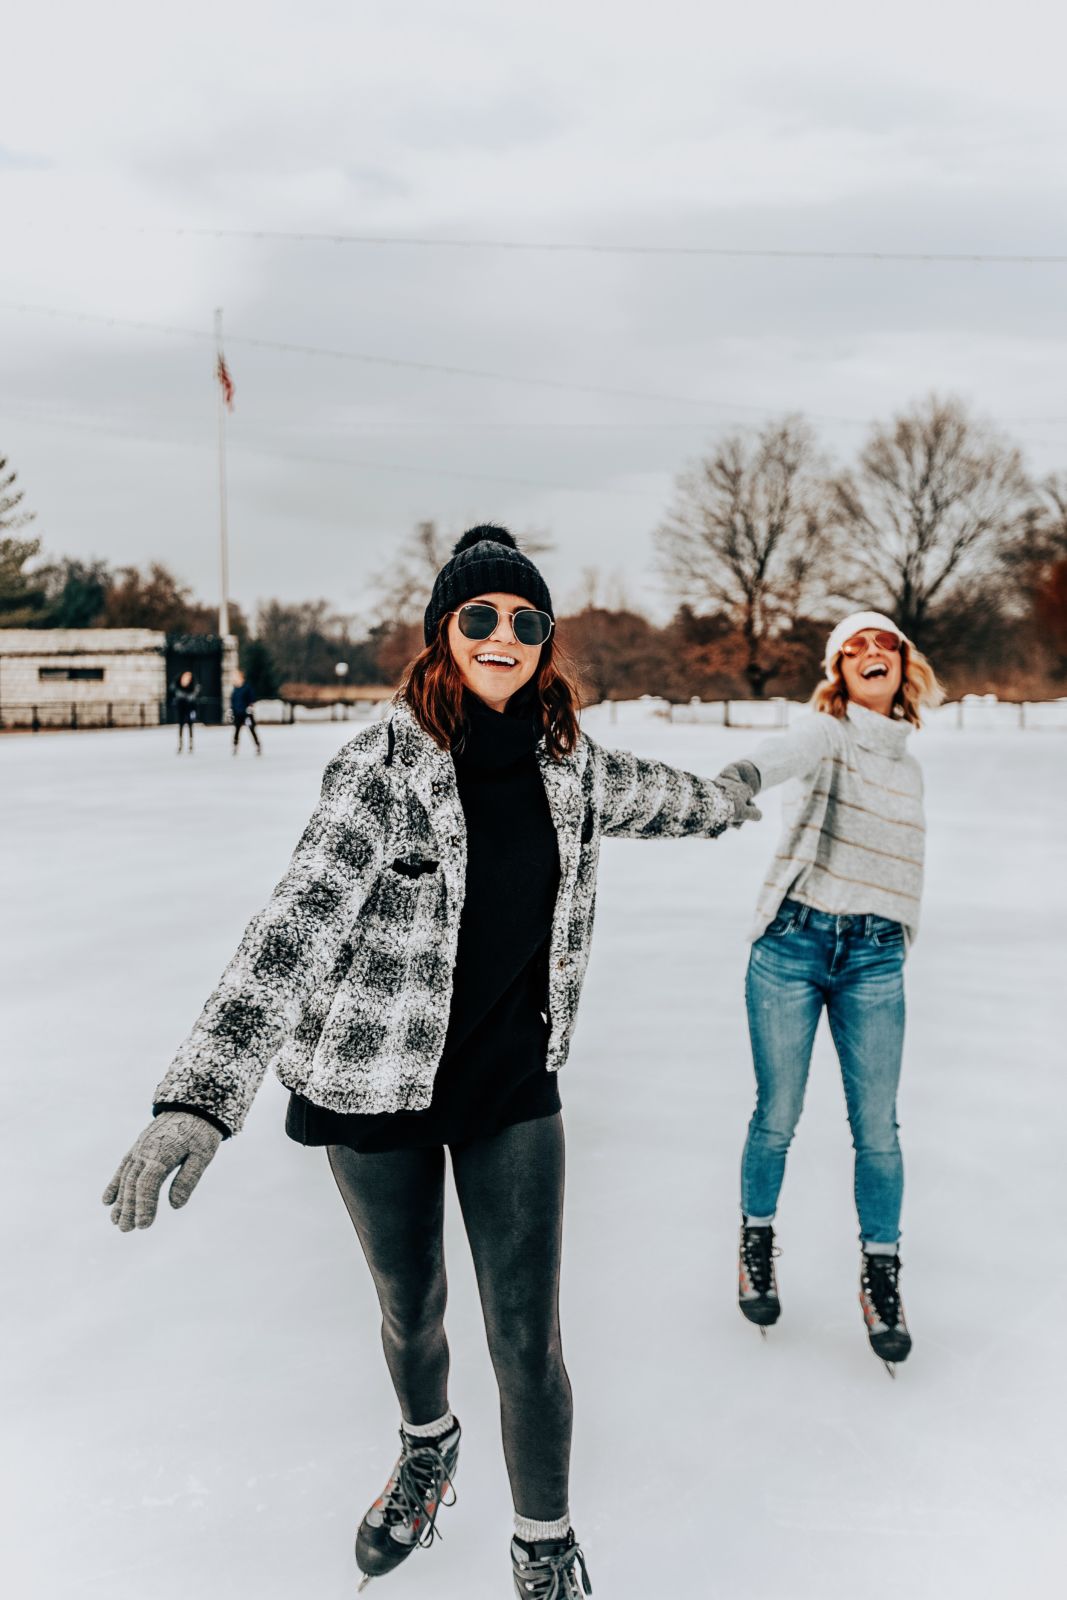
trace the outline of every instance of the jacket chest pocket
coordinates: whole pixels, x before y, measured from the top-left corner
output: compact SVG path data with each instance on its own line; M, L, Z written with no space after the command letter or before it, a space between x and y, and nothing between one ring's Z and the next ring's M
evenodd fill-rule
M438 860L413 851L398 857L389 864L389 870L405 878L415 879L437 871L439 867Z
M417 848L398 856L388 863L379 875L373 897L372 910L378 919L398 930L411 927L432 892L432 886L441 882L440 865L436 858L423 855Z

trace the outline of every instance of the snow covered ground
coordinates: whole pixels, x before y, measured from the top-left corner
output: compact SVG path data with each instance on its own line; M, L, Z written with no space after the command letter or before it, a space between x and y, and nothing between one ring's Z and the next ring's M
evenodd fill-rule
M994 1599L1057 1588L1065 1554L1064 1145L1066 1106L1064 924L1066 738L1059 732L960 732L941 726L914 741L928 780L929 862L923 931L908 966L909 1030L900 1117L907 1165L903 1282L917 1349L894 1385L867 1348L859 1312L849 1139L835 1062L823 1032L780 1216L784 1320L764 1344L735 1309L736 1172L753 1090L743 1017L744 932L778 817L717 842L608 843L603 851L598 928L575 1048L561 1084L570 1146L563 1331L577 1405L572 1507L599 1599L852 1600ZM352 725L266 729L264 758L232 760L224 730L200 730L194 759L173 754L173 729L0 739L0 969L4 979L3 1348L4 1523L0 1578L18 1600L344 1597L353 1594L352 1530L393 1460L397 1417L379 1348L372 1286L323 1157L285 1140L282 1088L269 1077L242 1138L223 1147L188 1208L128 1237L113 1230L98 1195L147 1116L151 1089L253 913L278 877L316 795L322 766ZM453 1206L449 1223L454 1405L465 1426L458 1505L443 1517L444 1542L381 1584L382 1596L505 1600L510 1512L492 1381L464 1239ZM613 727L593 713L591 733L711 774L759 737L740 730L634 721Z

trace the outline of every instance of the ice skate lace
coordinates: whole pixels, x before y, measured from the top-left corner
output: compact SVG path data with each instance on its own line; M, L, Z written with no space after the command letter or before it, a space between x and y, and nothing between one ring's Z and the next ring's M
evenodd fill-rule
M866 1287L879 1318L888 1328L895 1328L901 1320L901 1303L899 1289L899 1274L901 1263L898 1257L880 1256L866 1256L865 1261L864 1278Z
M449 1475L450 1470L440 1450L434 1444L411 1448L404 1439L404 1452L397 1465L393 1483L383 1498L383 1515L386 1522L404 1522L418 1529L417 1543L424 1548L443 1535L435 1527L440 1506L455 1504L456 1494ZM446 1489L452 1498L444 1498Z
M772 1229L768 1228L747 1228L743 1230L742 1252L746 1268L755 1293L762 1295L768 1292L772 1284L772 1259L778 1257L781 1252L773 1243Z
M580 1570L584 1594L591 1595L593 1591L580 1546L572 1544L556 1552L523 1563L519 1576L525 1591L532 1600L582 1600L574 1568L576 1564Z

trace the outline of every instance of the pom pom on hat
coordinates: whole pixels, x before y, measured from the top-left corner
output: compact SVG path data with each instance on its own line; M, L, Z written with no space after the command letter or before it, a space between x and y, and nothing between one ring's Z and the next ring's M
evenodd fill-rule
M518 549L517 542L509 531L501 527L493 525L481 525L466 531L456 543L452 553L456 556L480 543L488 541L516 550Z

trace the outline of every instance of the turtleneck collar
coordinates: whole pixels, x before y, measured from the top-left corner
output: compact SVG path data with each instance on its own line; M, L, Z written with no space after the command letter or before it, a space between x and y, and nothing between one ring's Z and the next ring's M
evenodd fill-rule
M898 757L904 754L907 741L913 726L902 718L894 719L850 701L847 708L847 717L866 743L887 756Z
M532 703L521 691L503 713L492 710L475 696L468 693L464 695L465 724L462 742L453 753L455 760L470 768L492 769L510 766L532 753L540 740L540 730L534 718Z

